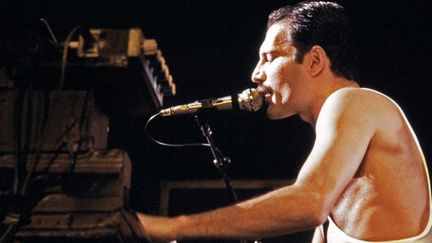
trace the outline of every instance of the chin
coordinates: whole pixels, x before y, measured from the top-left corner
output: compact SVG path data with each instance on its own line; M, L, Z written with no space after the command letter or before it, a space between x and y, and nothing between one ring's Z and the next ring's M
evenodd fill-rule
M267 110L266 113L268 118L272 120L273 120L283 119L291 116L294 114L290 114L285 111L277 109L274 109L276 108L270 106Z

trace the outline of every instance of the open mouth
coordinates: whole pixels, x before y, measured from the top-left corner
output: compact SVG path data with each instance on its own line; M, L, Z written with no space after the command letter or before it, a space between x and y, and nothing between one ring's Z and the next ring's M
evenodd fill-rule
M264 99L267 104L271 102L271 96L273 96L269 93L265 93L264 96L265 99Z
M265 86L261 85L260 84L257 88L257 91L261 93L265 96L267 95L271 95L272 91L271 93L272 90L269 88Z
M260 92L263 96L266 104L267 104L271 103L272 91L270 88L266 87L261 85L257 87L258 92Z

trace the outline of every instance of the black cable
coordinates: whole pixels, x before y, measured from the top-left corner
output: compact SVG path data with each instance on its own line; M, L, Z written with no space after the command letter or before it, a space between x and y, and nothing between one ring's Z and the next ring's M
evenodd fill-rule
M51 177L51 182L49 182L49 185L53 184L57 184L62 182L67 175L74 171L76 163L78 159L78 153L76 152L74 153L70 153L69 156L69 161L68 165L61 174L57 175L53 180ZM45 178L47 178L46 175Z
M40 122L40 126L37 131L37 134L34 135L37 137L37 141L35 158L37 161L33 162L36 164L42 152L46 137L45 136L46 127L50 117L49 116L51 112L50 111L51 106L50 105L50 95L49 91L45 91L43 94L44 101L43 103L44 105L42 109L43 115L42 114L42 119Z
M32 130L33 122L33 91L30 89L27 93L26 97L27 101L26 108L27 108L27 112L26 117L27 117L26 122L25 134L24 145L22 151L22 157L23 165L22 170L23 174L26 174L27 168L28 155L29 153L32 142L32 134L33 128ZM19 190L18 195L22 195L22 191L26 180L24 179L20 189ZM29 173L28 171L27 174Z
M0 242L8 242L15 233L16 232L16 228L14 224L9 224L4 231L0 236Z
M0 235L0 242L6 242L12 239L19 228L22 222L28 215L31 211L31 207L27 206L32 204L37 201L31 202L23 201L24 197L28 195L30 182L36 169L36 166L39 161L44 138L45 140L44 133L46 121L42 123L41 136L38 142L38 150L32 163L31 168L27 174L21 190L19 190L19 180L17 180L17 192L13 194L17 196L18 204L16 203L12 204L13 209L7 214L3 224L5 226ZM58 176L55 182L61 182L67 174L71 173L74 169L77 161L82 141L82 131L87 113L89 96L87 92L81 113L81 116L79 124L79 131L78 146L76 151L70 151L69 156L69 164L62 174ZM67 127L60 137L60 139L71 129L76 125L75 121L71 126ZM71 116L75 116L74 108L76 103L77 98L76 96L72 106ZM57 156L55 155L51 162L45 169L47 172ZM20 149L21 139L17 138L18 144L16 145L19 151ZM15 115L15 121L21 120L21 116ZM64 146L63 142L56 152L60 153L60 149ZM17 135L21 136L20 130L15 129ZM25 208L23 203L27 204ZM21 99L17 99L18 102ZM20 123L14 123L19 125Z
M65 143L62 142L58 147L53 155L47 164L47 166L40 172L38 176L34 177L33 177L35 173L37 165L39 162L41 157L41 153L36 153L34 157L28 174L27 175L25 180L21 191L21 195L25 195L30 187L30 182L34 182L39 180L44 179L45 175L49 172L50 167L52 166L59 155L61 150L65 147Z
M60 154L60 152L66 145L67 144L63 142L62 141L54 152L52 157L51 158L48 162L45 168L40 170L42 171L39 173L42 175L48 173L49 171L49 170L54 163L56 159L57 159Z
M21 180L26 170L27 157L31 145L33 109L33 91L31 86L30 89L27 93L19 89L17 93L14 110L14 131L15 143L14 148L16 160L15 161L15 168L13 188L12 189L13 193L12 202L10 205L9 211L6 215L2 223L3 228L0 237L0 242L7 242L11 240L20 226L22 222L28 215L28 206L24 206L24 203L29 203L24 200L22 191L25 186L25 182L21 184ZM26 121L24 145L22 143L22 114L24 110L24 104L27 98L26 106L27 110L26 115L27 119Z
M40 157L46 137L45 136L46 125L49 119L49 115L52 114L52 110L50 108L50 103L49 92L46 92L44 96L45 98L45 102L44 114L42 118L42 122L38 138L39 140L37 144L36 153L30 166L30 169L25 178L23 187L21 191L21 195L25 194L28 184L34 172L39 161ZM77 26L71 30L66 39L64 43L64 47L63 51L61 67L61 75L59 89L63 88L66 64L67 64L67 56L69 45L71 39L75 33L79 28L79 26ZM58 42L53 33L49 25L45 19L41 18L40 20L45 24L49 31L53 39L57 44ZM60 144L59 148L63 148L63 144ZM55 161L52 160L48 167ZM57 148L56 153L60 152ZM58 96L54 96L54 100ZM64 132L61 136L62 137L64 136ZM54 156L55 159L58 156ZM57 102L52 102L55 104Z
M60 183L66 176L74 171L80 152L82 144L82 136L84 124L86 117L88 121L90 115L88 111L89 101L90 96L88 90L85 95L83 107L82 107L80 116L80 120L78 124L78 130L79 128L77 143L78 143L75 151L69 151L69 161L68 165L61 174L54 179L51 183ZM71 117L74 122L62 133L60 137L62 137L68 132L75 126L77 125L75 121L75 112L74 108L77 102L77 95L72 103L71 113ZM45 167L44 173L47 173L50 167L54 162L55 157L51 160L46 168ZM67 144L63 142L63 146ZM41 179L40 175L37 179ZM42 178L43 180L43 173Z
M86 120L90 120L90 112L88 112L89 100L89 94L88 90L85 94L85 97L83 107L81 111L80 118L79 127L78 138L76 151L71 151L71 155L72 157L70 161L69 167L65 170L63 174L65 175L73 171L75 167L75 165L77 161L78 155L81 149L82 143L83 131L84 123ZM75 99L72 109L73 113L73 116L75 116L74 111L74 107L76 103L76 96Z
M40 21L42 21L46 27L51 37L53 42L54 42L54 44L58 46L59 44L59 43L54 33L53 33L52 29L47 21L48 20L43 19L45 18L40 18Z
M36 152L31 163L29 167L30 168L24 180L24 182L20 192L20 195L24 196L26 194L28 185L36 169L37 164L39 163L40 157L42 152L46 137L45 136L46 125L48 120L49 120L50 108L49 91L44 94L45 101L45 105L43 109L43 114L40 129L38 129L37 139L38 139L36 148Z
M80 26L75 26L69 33L67 37L64 42L62 57L61 63L60 78L59 85L58 89L61 90L63 89L64 81L65 77L65 73L66 69L68 52L69 48L69 44L71 40L75 33L79 30Z
M20 186L20 181L22 174L22 170L21 172L23 162L21 155L21 143L22 135L21 122L23 107L24 99L24 95L22 91L18 89L17 94L15 101L14 111L13 126L13 131L15 140L14 147L15 156L14 173L14 179L12 189L13 195L15 195L19 192Z
M188 147L201 146L208 147L211 146L207 143L181 143L177 144L162 142L152 137L148 131L148 127L151 121L160 115L159 114L159 113L152 115L147 121L145 125L145 132L150 139L154 142L160 145L170 147Z

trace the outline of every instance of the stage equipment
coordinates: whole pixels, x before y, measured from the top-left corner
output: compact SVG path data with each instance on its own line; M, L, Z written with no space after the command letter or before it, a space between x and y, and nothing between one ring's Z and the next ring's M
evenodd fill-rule
M166 98L175 95L176 88L164 58L155 39L146 39L139 28L124 29L89 29L78 26L71 30L64 41L59 43L51 30L51 41L33 32L10 33L0 47L4 61L0 63L0 220L0 242L39 242L86 242L143 242L141 228L133 210L129 208L129 195L131 180L131 162L126 151L110 145L110 133L116 132L109 126L113 123L151 115L163 106Z
M147 83L152 92L151 93L154 100L158 107L163 107L163 97L168 96L175 95L176 91L176 87L174 83L168 67L155 39L146 39L139 28L132 28L128 30L114 29L90 29L88 32L84 31L85 35L80 35L78 41L72 41L67 45L72 49L76 49L77 58L82 61L82 65L101 67L116 67L123 68L132 65L138 60L144 74L148 78Z
M3 227L18 224L19 228L14 237L20 242L58 242L54 240L66 239L70 242L79 242L90 239L102 242L139 242L138 238L142 234L141 229L133 211L128 208L128 193L130 186L131 165L127 154L120 150L113 149L99 152L91 152L78 155L72 173L64 174L70 167L70 156L66 154L59 154L54 164L48 164L54 154L45 153L41 155L40 162L36 166L34 173L35 177L34 183L29 189L30 193L22 197L27 200L20 202L20 208L13 204L13 199L9 201L11 211L7 214L3 223ZM0 163L3 169L13 170L14 164L14 155L0 155ZM34 208L31 213L24 210L34 203ZM32 154L28 159L33 160L36 155Z

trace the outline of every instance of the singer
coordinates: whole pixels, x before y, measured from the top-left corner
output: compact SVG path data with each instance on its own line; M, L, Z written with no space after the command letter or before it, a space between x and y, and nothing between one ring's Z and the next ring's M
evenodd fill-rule
M294 184L250 200L227 207L203 213L169 218L138 214L147 238L155 242L165 242L177 239L214 238L251 239L270 237L316 228L312 242L346 243L379 242L432 242L431 190L427 166L420 144L401 108L389 97L377 91L359 86L351 59L348 22L342 6L331 2L304 2L291 6L283 7L270 14L265 38L259 50L259 61L252 75L252 80L263 95L268 106L267 114L270 119L280 119L297 115L314 128L316 136L314 145Z

